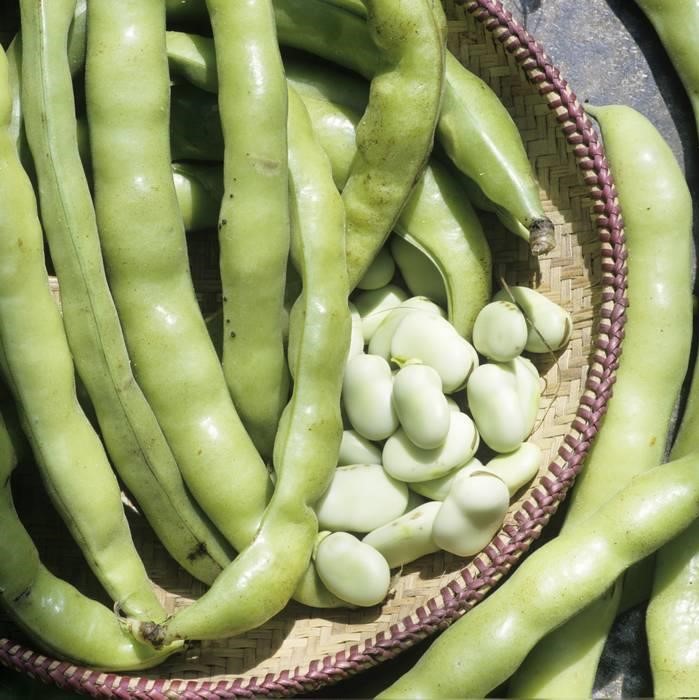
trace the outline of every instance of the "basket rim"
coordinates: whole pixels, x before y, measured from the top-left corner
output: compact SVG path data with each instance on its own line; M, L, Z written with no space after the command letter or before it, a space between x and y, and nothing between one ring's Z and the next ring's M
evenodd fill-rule
M389 659L452 623L484 598L522 558L562 501L579 473L610 398L621 351L625 319L627 275L623 223L613 180L599 139L581 104L541 46L498 0L454 0L477 19L513 57L552 110L582 172L584 183L590 187L601 254L601 306L593 353L584 390L577 411L555 459L551 462L528 498L513 515L518 527L505 525L489 545L468 564L478 570L475 575L465 567L434 597L388 630L333 655L311 661L307 668L289 669L259 678L230 677L213 680L199 679L155 678L98 671L52 658L0 636L0 664L58 687L97 697L131 697L160 699L179 697L207 699L264 696L287 697L328 686Z

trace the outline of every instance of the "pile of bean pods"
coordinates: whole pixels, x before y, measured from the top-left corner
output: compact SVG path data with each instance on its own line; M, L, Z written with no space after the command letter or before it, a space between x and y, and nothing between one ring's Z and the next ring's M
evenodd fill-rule
M541 380L529 356L563 350L573 327L569 313L532 288L505 285L493 296L491 253L478 210L489 212L540 256L556 244L517 127L495 94L447 51L444 9L430 0L53 0L19 0L20 30L0 54L0 367L4 382L0 415L0 603L37 645L56 657L108 671L154 667L190 640L222 639L259 627L293 600L318 608L379 605L391 591L391 571L441 548L463 558L478 553L501 527L510 503L540 470L541 450L529 440L541 408ZM15 411L45 488L117 612L91 599L48 571L13 508L11 475L21 448L11 422ZM121 501L124 487L172 558L208 588L198 601L167 615L134 545ZM221 300L219 309L201 309L194 287L186 237L207 235L217 231ZM60 308L46 285L49 269L59 282Z
M539 376L521 351L556 352L566 343L572 325L567 313L535 291L514 287L491 299L491 255L483 227L465 191L541 255L555 243L518 131L496 95L445 51L446 20L440 5L425 0L353 2L278 0L164 2L160 0L56 0L46 4L20 0L20 30L1 55L2 163L0 188L10 206L3 207L0 279L0 365L7 388L7 425L14 406L46 489L97 579L118 609L119 617L47 571L12 508L10 473L16 461L6 432L2 518L17 536L4 539L0 579L3 606L41 647L60 657L103 669L136 669L156 664L188 640L225 638L258 627L294 599L315 607L376 605L390 592L390 570L441 548L461 556L476 554L501 526L510 500L538 471L541 454L527 439L534 426L540 399ZM198 600L168 616L157 598L125 520L120 489L125 488L171 557L209 588ZM218 311L201 309L194 288L187 238L217 230L222 303ZM50 268L60 287L60 310L46 285ZM339 44L322 30L331 24L348 36ZM492 460L482 465L475 457L482 439ZM370 493L356 509L354 492ZM432 153L435 137L445 153Z

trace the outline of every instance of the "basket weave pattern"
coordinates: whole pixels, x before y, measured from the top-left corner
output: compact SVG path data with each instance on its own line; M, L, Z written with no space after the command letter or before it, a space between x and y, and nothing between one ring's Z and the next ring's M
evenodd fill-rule
M517 121L540 182L545 209L556 226L557 249L542 259L532 261L525 244L503 233L495 221L491 227L495 276L511 283L532 285L571 311L575 327L569 347L556 358L543 358L536 363L548 383L534 438L548 457L534 485L514 505L503 528L485 550L467 563L450 555L436 554L406 567L396 579L391 599L380 608L363 611L312 611L295 604L260 629L234 639L204 644L140 676L101 673L46 657L11 639L0 639L0 663L58 686L99 697L140 698L220 698L298 695L339 680L388 659L451 623L483 598L522 557L557 508L580 469L611 392L620 351L626 307L626 259L621 218L612 180L598 140L578 101L540 47L496 0L446 1L450 50L494 88ZM184 605L202 592L201 586L173 567L148 530L136 522L132 525L147 566L170 611ZM76 552L73 567L66 563L66 550L55 556L55 564L67 571L83 568ZM47 558L47 566L68 577ZM88 594L102 595L87 584ZM9 637L22 638L12 627Z

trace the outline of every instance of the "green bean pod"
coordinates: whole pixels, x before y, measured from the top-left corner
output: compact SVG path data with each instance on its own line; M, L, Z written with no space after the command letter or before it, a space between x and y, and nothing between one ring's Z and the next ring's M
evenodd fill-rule
M165 7L156 0L132 0L116 3L106 0L90 1L86 75L87 108L93 171L95 208L106 269L136 377L155 414L193 497L237 551L246 546L254 535L272 490L267 470L238 417L194 293L187 254L185 234L178 207L171 168L168 125L169 79L165 49Z
M42 213L52 260L60 281L63 319L76 366L94 407L107 450L116 469L169 552L193 576L210 583L230 559L218 535L186 491L173 454L144 395L134 379L120 323L107 283L91 195L78 151L74 98L66 49L69 27L75 25L75 2L62 0L48 4L25 3L23 25L23 90L24 120L37 171Z
M422 173L431 150L441 102L444 73L445 45L430 5L426 0L365 0L369 33L381 54L379 71L372 78L367 107L357 127L356 137L357 151L342 193L347 222L346 251L350 289L354 288L391 231L417 180ZM403 109L404 100L412 106L410 110Z
M133 542L121 501L120 490L100 440L78 403L73 363L61 316L48 288L42 232L33 188L20 163L10 125L11 100L5 54L0 53L0 261L0 366L19 406L23 424L41 471L47 490L94 573L112 599L135 616L164 615ZM24 47L33 47L34 33L27 31ZM24 86L35 85L32 80L24 79Z
M349 343L350 325L346 268L342 255L345 224L341 199L333 183L327 158L315 139L310 122L299 97L289 91L289 157L292 233L291 255L303 278L303 292L296 303L303 306L302 319L293 394L281 417L274 452L276 478L274 494L264 514L257 535L199 600L160 625L133 624L136 634L156 645L179 639L213 639L231 636L261 625L285 606L308 571L319 525L313 506L329 486L337 462L343 429L340 402L342 378Z
M683 174L670 148L648 120L630 107L615 106L588 108L599 123L624 216L626 244L629 252L628 289L629 304L625 329L624 350L605 417L572 493L562 532L576 528L602 501L626 485L634 475L663 462L673 414L687 368L692 331L692 200ZM617 610L619 596L611 595L602 599L541 642L513 678L511 692L522 697L569 697L591 693L602 648Z
M699 55L697 51L696 38L699 28L699 6L690 0L675 0L671 2L664 0L634 0L648 18L655 29L685 88L694 112L697 131L699 135Z
M235 406L253 442L264 458L270 458L280 416L289 395L289 375L283 345L281 318L284 296L286 268L290 237L286 124L287 120L287 88L276 36L271 0L248 0L232 3L227 0L207 0L213 31L219 82L218 98L224 142L224 190L219 216L220 266L224 304L223 369Z
M655 697L672 698L691 697L699 686L699 592L697 588L697 578L699 571L699 519L697 519L656 553L652 590L646 614L646 630ZM678 459L699 450L699 365L695 362L688 398L679 428L670 455L670 459Z
M4 418L0 414L0 531L4 534L0 541L0 604L23 630L43 650L54 657L106 671L121 671L148 668L156 665L182 647L177 643L157 651L133 638L122 626L113 611L83 595L69 584L49 572L40 561L38 551L16 513L13 502L10 477L16 463L16 457Z
M407 698L482 697L511 676L534 645L553 629L602 595L623 571L658 548L680 532L699 516L699 454L694 452L687 456L639 475L580 523L574 531L569 530L532 553L501 586L444 632L409 671L381 694L378 698Z

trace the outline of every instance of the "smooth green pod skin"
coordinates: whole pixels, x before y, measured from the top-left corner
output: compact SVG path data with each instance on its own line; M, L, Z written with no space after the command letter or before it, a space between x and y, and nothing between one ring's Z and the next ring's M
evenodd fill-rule
M401 428L385 442L382 453L382 463L386 472L395 478L409 483L427 481L441 477L468 462L477 451L480 440L473 422L469 416L459 412L449 411L449 427L445 441L439 447L428 450L416 447Z
M495 474L506 483L511 497L532 480L538 472L543 455L541 449L534 442L524 442L513 452L497 455L486 463L485 468Z
M0 531L4 534L0 541L0 604L33 641L50 655L96 669L120 671L148 668L156 665L182 647L179 642L159 652L133 639L122 627L113 611L83 595L69 584L50 573L42 564L33 542L18 517L13 504L10 477L16 463L16 455L2 415L0 415Z
M694 0L675 0L671 2L664 0L634 0L653 25L685 88L692 106L699 135L699 70L695 38L699 32L699 8Z
M87 105L94 178L95 207L105 263L136 377L155 414L193 496L230 543L239 551L251 541L272 491L267 469L242 425L230 397L223 372L194 295L181 216L178 209L171 167L168 130L169 79L165 54L165 7L156 0L120 2L98 0L89 3L89 31L86 72Z
M476 318L473 331L473 345L480 354L493 361L504 362L512 360L523 351L526 343L528 330L525 318L516 305L510 302L496 300L483 307Z
M419 360L435 369L441 378L444 392L451 393L462 388L478 363L478 357L472 345L458 333L446 319L418 310L405 316L397 327L391 340L391 361L401 366L410 360Z
M491 294L492 259L490 250L480 222L473 208L461 192L457 181L447 167L433 158L423 177L418 183L396 226L396 233L427 256L440 273L445 288L449 321L464 338L470 338L477 313L487 302Z
M271 0L241 0L233 4L226 0L207 0L213 32L219 85L218 98L224 144L224 193L221 201L218 226L224 315L223 324L223 370L237 411L255 446L265 459L270 458L281 413L288 400L290 379L284 350L281 324L287 260L290 242L287 124L287 88L277 40ZM231 36L242 37L237 41L231 41Z
M485 547L502 525L509 505L509 491L506 484L490 471L474 471L457 475L434 520L432 534L435 544L444 550L463 557L475 555Z
M414 667L377 697L382 698L410 698L483 697L511 676L534 645L552 630L601 596L624 570L657 549L690 525L699 515L699 455L695 452L683 458L651 470L638 476L574 529L560 535L530 555L500 587L456 622L435 641Z
M476 470L481 471L487 471L483 464L477 458L473 457L462 466L458 467L441 477L434 479L418 482L411 482L408 487L413 491L433 501L444 501L448 494L455 479L463 473L469 473Z
M202 36L195 34L176 31L168 31L166 37L169 67L171 74L175 77L181 78L203 90L213 93L217 93L219 89L219 81L213 40L209 37ZM167 12L170 17L170 9L168 5Z
M406 484L393 478L377 464L355 464L337 468L328 488L315 506L321 530L344 531L365 533L383 525L404 513L408 503L408 488Z
M345 466L355 464L381 464L381 450L374 444L354 431L350 430L344 430L338 456L338 466Z
M533 254L540 255L549 252L555 244L553 225L543 212L538 187L518 130L513 120L496 95L485 82L463 67L448 51L445 58L445 85L436 133L441 146L457 168L481 191L499 214L502 221L513 233L528 240ZM322 5L326 5L325 12L320 8L309 9L314 15L315 23L308 26L322 27L324 22L340 24L353 38L352 51L338 57L334 48L322 46L317 38L305 40L294 37L291 22L287 38L286 27L279 29L281 40L338 62L366 76L372 62L364 55L365 43L359 41L361 17L356 8L350 9L341 1L328 3L324 0L317 0ZM279 15L290 3L277 0L276 7Z
M423 296L432 300L440 306L447 307L448 302L444 279L440 271L431 258L416 245L401 236L390 236L389 241L390 249L406 286L414 296Z
M439 550L432 537L432 527L437 513L441 507L441 503L431 501L417 506L401 516L365 535L362 541L372 546L384 556L390 568L395 568L414 561L425 555L433 553Z
M699 573L699 519L697 519L656 553L653 586L646 614L646 629L651 669L656 697L690 697L699 685L699 591L696 586ZM699 449L699 363L695 363L684 413L670 455L670 459L679 459Z
M367 107L357 127L356 137L357 149L342 195L347 221L346 252L350 289L353 289L390 233L417 180L425 166L432 146L441 103L444 76L445 44L428 0L363 0L367 10L367 29L379 52L379 69L372 78ZM413 106L411 110L402 109L405 99Z
M375 257L358 283L356 288L365 290L380 288L388 284L392 281L395 271L395 262L385 246L380 249Z
M630 263L628 273L628 305L623 357L616 373L614 389L604 420L573 491L562 531L575 530L603 498L616 492L640 472L663 462L671 422L688 363L692 322L692 203L684 176L669 147L647 119L629 108L620 106L590 109L601 126L606 152L624 214L625 234ZM606 596L541 642L512 680L516 692L563 697L591 693L604 642L618 609L619 595ZM670 640L662 634L658 645L663 647Z
M390 569L385 559L377 550L347 532L335 532L329 534L318 543L314 555L314 563L320 578L331 593L353 605L364 607L369 607L379 604L386 596L390 587Z
M417 309L443 317L446 316L441 308L425 297L411 297L403 302L396 308L388 312L373 334L367 348L367 353L381 356L388 362L391 358L391 343L394 332L404 317L412 311Z
M342 404L352 426L360 435L370 440L384 440L398 430L399 422L392 400L393 379L391 369L387 361L379 356L363 354L354 357L346 364L342 393Z
M513 233L529 241L532 252L538 255L550 251L555 244L553 225L545 215L539 196L538 187L518 130L510 115L488 85L470 72L448 51L445 58L444 92L435 135L453 163L471 182L470 188L478 191L490 209L495 209L503 222ZM325 0L274 0L279 41L284 45L304 50L350 69L369 79L378 71L379 56L369 37L363 13L348 7L340 0L336 3Z
M31 180L34 181L35 176L31 154L26 139L22 122L21 85L22 46L21 41L21 34L17 33L7 48L6 55L10 77L9 83L12 97L12 108L10 122L10 133L16 144L17 151L24 168ZM77 0L74 7L72 20L68 31L67 44L68 59L70 72L73 77L83 68L86 42L86 0Z
M25 413L25 423L54 502L110 596L132 614L159 617L164 615L131 539L120 498L119 488L101 442L76 402L73 357L66 341L67 336L84 382L90 392L115 463L139 483L139 470L150 471L153 453L146 455L144 441L153 437L154 421L139 437L130 422L138 416L148 420L147 405L135 386L129 391L133 378L102 268L89 190L79 159L72 88L65 43L76 2L62 0L49 5L26 2L20 6L22 19L22 97L24 121L38 176L42 213L53 261L64 283L63 319L48 291L41 226L38 220L34 192L17 159L14 141L9 131L11 104L7 65L3 59L2 156L12 180L4 182L4 201L13 203L3 208L6 252L3 256L3 338L4 370ZM143 460L131 470L131 460ZM130 401L131 415L123 405Z
M493 297L494 301L507 302L514 302L521 310L527 320L528 329L526 343L524 348L527 352L538 353L547 353L557 351L564 347L569 340L572 329L572 318L569 312L537 291L524 286L511 286L496 293Z
M394 375L393 384L392 401L402 428L409 440L418 447L428 450L439 447L446 439L450 424L450 411L443 393L440 375L431 367L421 364L406 364Z
M316 140L301 100L289 91L289 161L292 232L292 258L301 275L304 290L297 304L304 305L303 322L293 394L283 413L274 446L275 490L254 537L201 598L160 625L134 625L138 635L159 646L177 639L218 639L233 636L262 624L286 606L309 566L318 530L318 520L313 507L329 486L337 462L342 433L340 394L350 331L346 269L341 253L345 229L341 199L333 183L327 158Z

